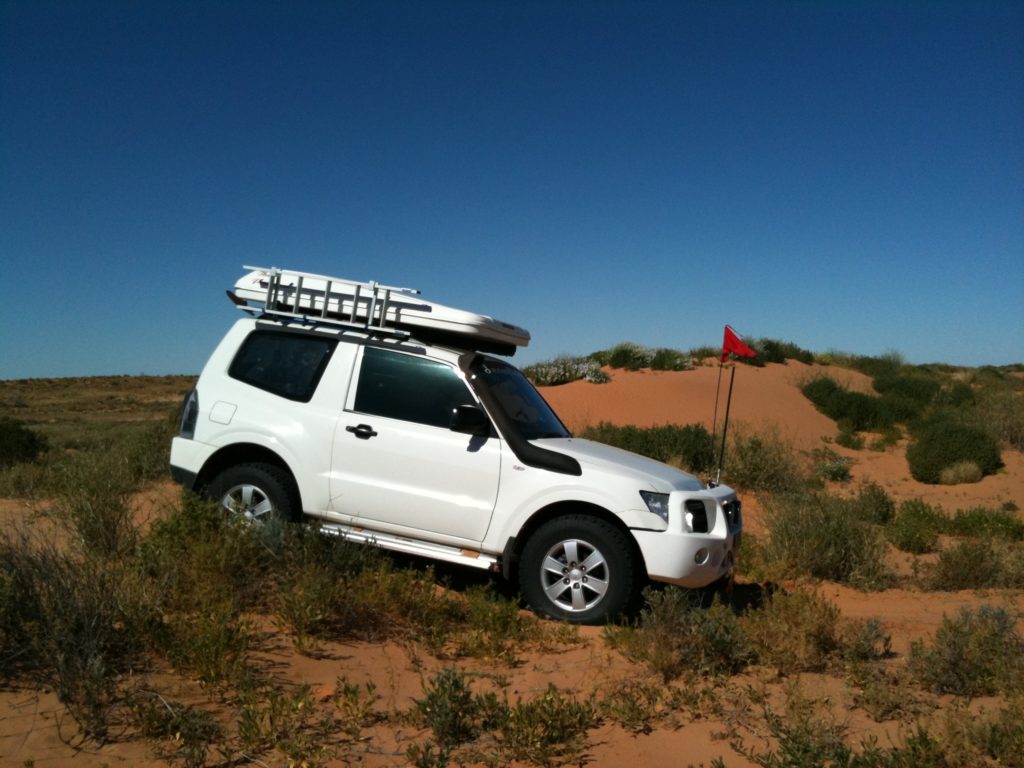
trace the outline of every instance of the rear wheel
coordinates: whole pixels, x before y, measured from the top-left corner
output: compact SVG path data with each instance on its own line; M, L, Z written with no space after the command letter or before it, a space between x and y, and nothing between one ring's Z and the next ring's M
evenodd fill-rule
M207 495L228 511L242 516L251 522L262 523L273 521L293 521L299 518L300 509L293 483L290 477L285 471L274 465L261 463L250 463L230 467L219 474L212 480L207 489Z
M532 534L523 549L519 569L520 588L529 605L540 614L575 623L594 624L604 623L622 613L633 600L638 583L634 550L623 532L606 521L586 515L571 515L556 518L545 523Z

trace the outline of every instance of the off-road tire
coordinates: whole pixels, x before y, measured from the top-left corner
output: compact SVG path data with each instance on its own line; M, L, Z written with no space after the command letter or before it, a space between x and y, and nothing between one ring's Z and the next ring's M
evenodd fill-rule
M221 504L227 511L242 515L253 523L276 522L295 522L301 518L301 511L293 479L286 471L272 464L262 463L246 463L227 468L214 477L207 487L205 495Z
M559 516L541 525L528 539L521 553L518 572L520 590L528 605L538 614L573 623L588 624L602 624L614 619L629 607L635 599L639 583L636 552L625 533L613 525L599 518L583 514Z

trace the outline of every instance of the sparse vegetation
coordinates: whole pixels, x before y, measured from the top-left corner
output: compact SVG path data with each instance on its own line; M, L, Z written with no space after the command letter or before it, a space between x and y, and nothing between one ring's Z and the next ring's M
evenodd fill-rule
M913 675L923 684L938 692L966 696L975 696L1020 692L1024 686L1024 638L1017 634L1014 628L1016 618L1005 609L983 605L976 609L963 608L955 618L945 617L931 643L916 640L911 648L908 664Z
M910 500L900 504L893 519L886 527L886 534L891 543L902 551L917 554L922 554L936 551L940 534L944 531L948 520L940 510L920 500Z
M782 495L770 499L765 510L769 531L763 554L766 569L780 577L806 576L846 583L862 589L880 589L892 582L883 560L884 543L877 527L863 521L863 517L880 514L876 511L857 513L858 509L875 509L881 503L874 499L848 501L833 496L803 492L798 494Z
M647 456L659 461L677 464L693 472L704 472L710 469L714 460L712 438L704 427L696 424L683 426L668 425L656 427L617 426L604 422L581 431L580 436Z
M1014 501L947 512L918 500L896 505L886 489L872 482L833 494L805 489L818 477L842 482L836 454L826 449L806 459L771 433L743 434L727 452L725 480L758 492L766 532L745 533L740 564L759 579L787 579L784 590L742 578L737 593L709 596L669 587L653 590L635 623L607 629L603 639L581 639L573 627L537 620L486 581L444 589L451 577L295 526L246 527L233 524L218 508L188 496L162 510L148 528L137 521L132 491L167 470L168 404L153 405L109 382L95 402L112 409L153 409L149 421L59 423L37 418L21 385L3 404L50 447L30 460L0 468L0 494L35 498L34 529L9 528L0 537L0 679L8 688L52 688L68 710L62 733L102 742L144 738L154 757L178 765L358 762L381 727L390 729L411 765L505 764L570 765L591 759L589 736L598 724L638 733L681 726L698 717L721 723L730 743L757 765L936 766L989 765L1023 766L1024 739L1024 641L1019 634L1016 592L981 596L1004 607L975 606L945 619L934 635L893 654L886 628L876 619L845 620L826 596L836 587L801 585L800 579L825 580L876 590L898 580L884 565L885 539L908 552L929 552L899 584L925 590L1024 589L1024 522ZM898 438L902 427L917 441L931 422L966 424L1013 448L1012 417L1021 402L1017 380L993 369L965 376L937 368L918 371L890 358L858 363L885 374L877 400L900 397L920 414L887 428ZM411 709L342 678L320 690L289 681L265 660L293 643L301 653L328 658L341 647L392 640L423 674L423 692ZM507 679L530 650L562 651L581 644L594 662L615 649L629 676L610 678L593 691L511 687ZM701 428L625 429L601 424L605 440L704 472L713 462L709 436ZM882 747L843 726L848 710L859 710L897 734ZM830 701L799 693L821 675L847 686ZM949 465L943 469L963 483L975 470ZM171 699L161 685L171 675L177 682ZM865 437L847 427L851 445L863 443Z

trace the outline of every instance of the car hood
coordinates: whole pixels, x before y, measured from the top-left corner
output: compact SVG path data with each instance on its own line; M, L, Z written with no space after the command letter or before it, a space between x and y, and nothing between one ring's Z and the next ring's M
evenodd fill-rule
M676 490L699 491L705 488L699 479L688 473L652 459L608 445L580 438L549 438L532 441L541 447L571 456L579 462L585 478L588 468L624 477L633 476L640 485L648 485L650 490L666 493Z

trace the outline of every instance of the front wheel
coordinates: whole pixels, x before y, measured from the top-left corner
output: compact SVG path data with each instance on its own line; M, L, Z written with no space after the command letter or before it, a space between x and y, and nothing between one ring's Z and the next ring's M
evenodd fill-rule
M228 511L242 516L250 522L261 523L272 521L295 521L299 515L299 506L293 484L288 474L277 466L261 463L248 463L230 467L214 477L207 489L207 495Z
M552 519L542 525L531 535L523 549L519 567L520 590L531 608L540 614L574 623L589 624L605 623L622 613L634 599L638 585L636 556L625 533L606 521L586 515L569 515Z

